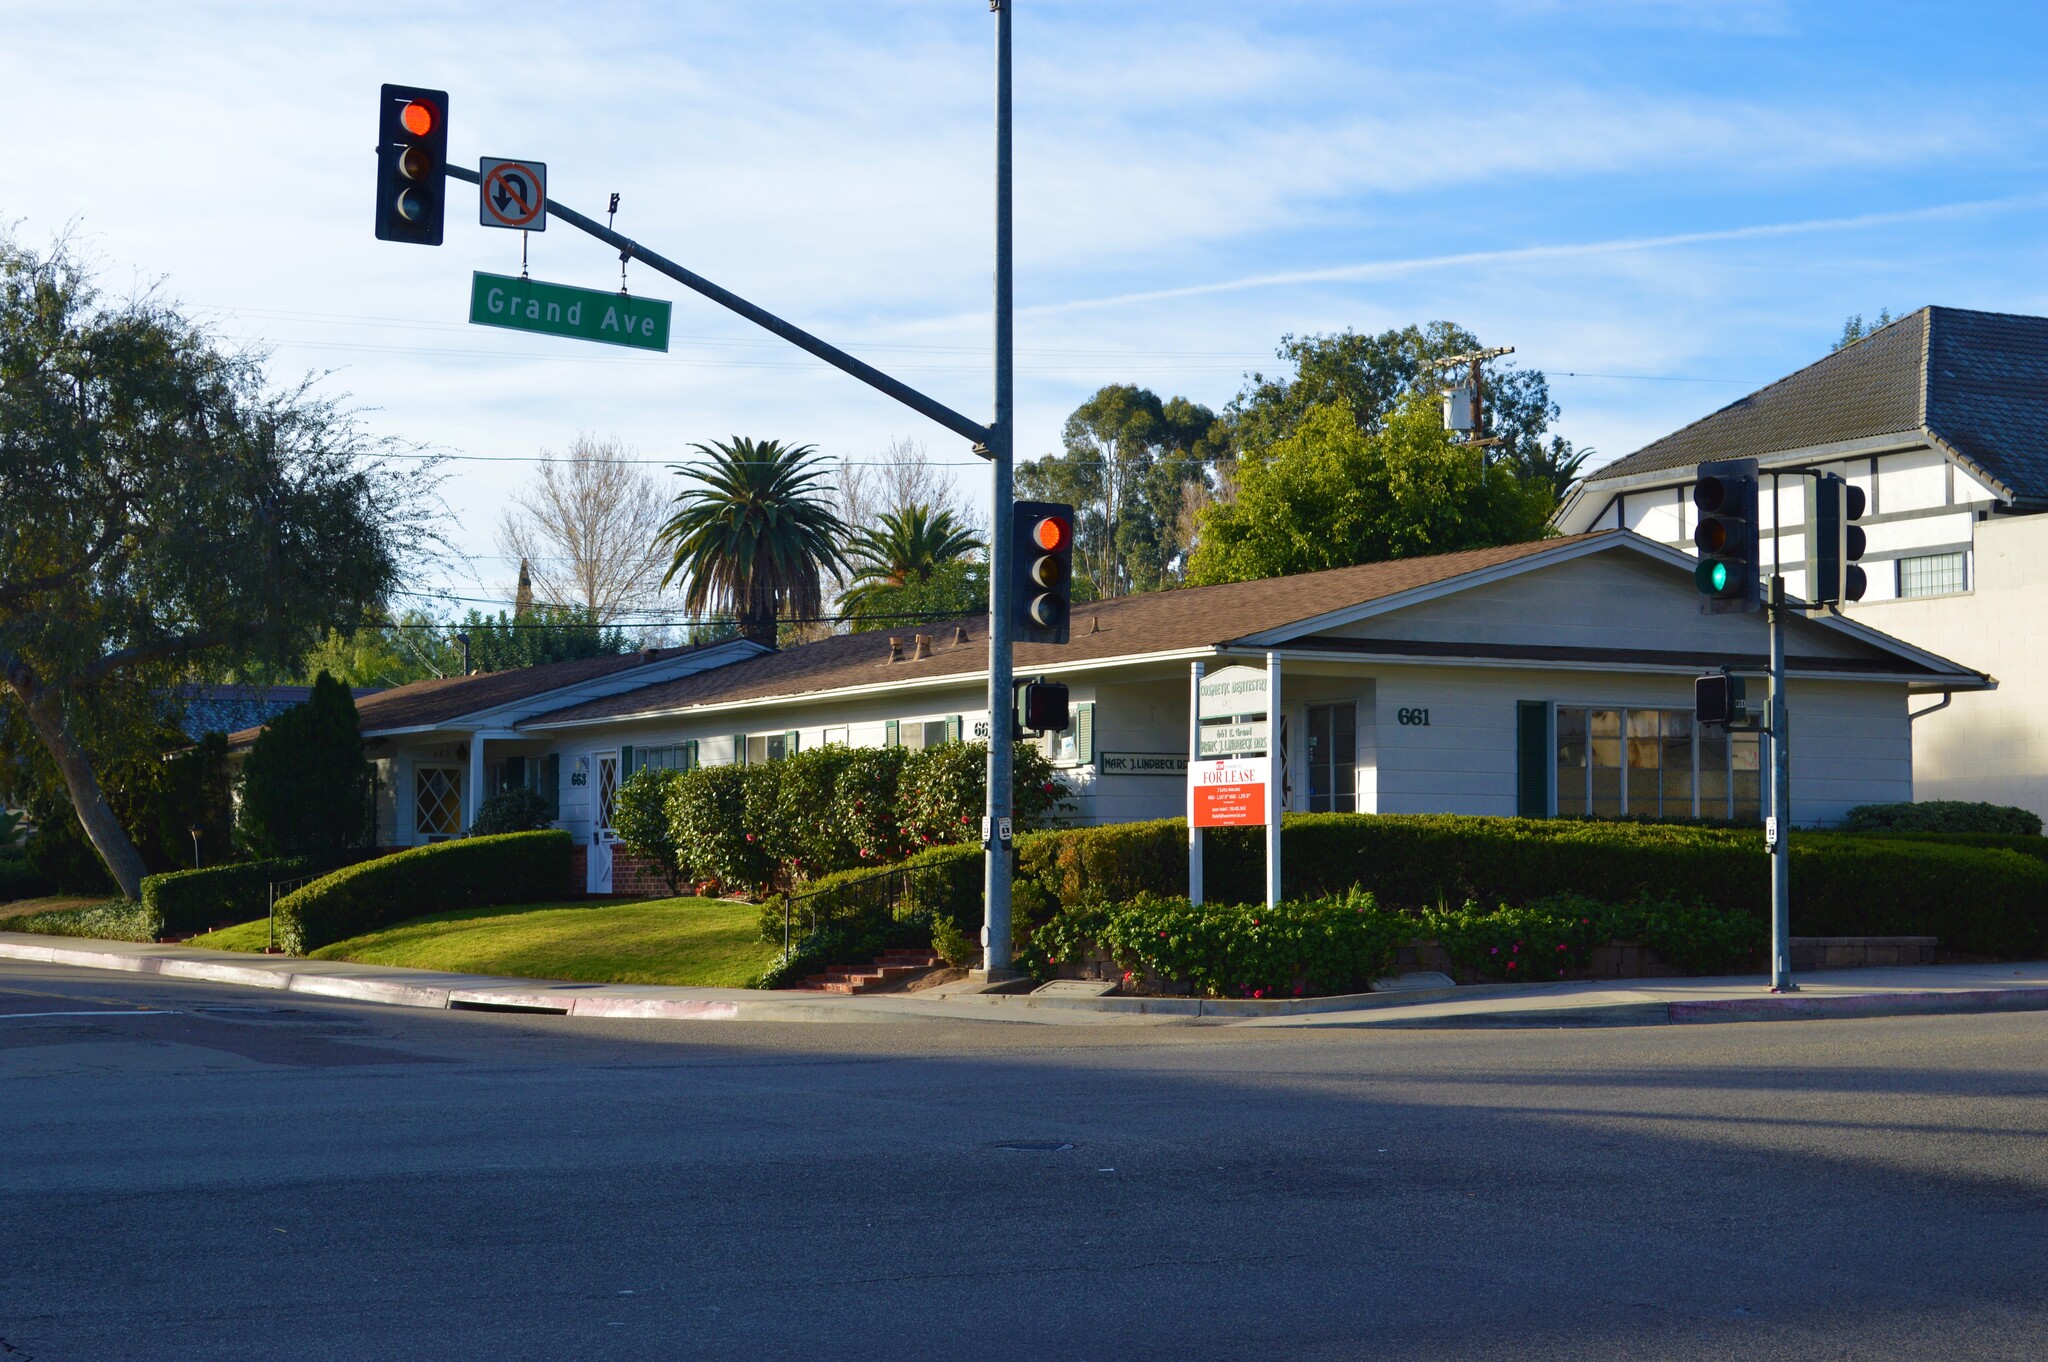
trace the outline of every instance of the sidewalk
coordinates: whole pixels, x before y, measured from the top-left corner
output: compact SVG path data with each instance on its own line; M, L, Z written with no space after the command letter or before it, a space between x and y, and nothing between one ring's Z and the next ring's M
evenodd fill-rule
M0 958L132 972L375 1003L435 1009L545 1012L585 1017L828 1022L867 1022L960 1019L1053 1025L1163 1024L1436 1028L1648 1025L2048 1010L2048 962L1882 968L1815 972L1799 977L1800 992L1774 997L1759 977L1577 982L1546 985L1480 985L1430 991L1374 993L1327 998L1252 1000L987 994L946 988L911 994L832 996L807 992L576 983L436 972L159 945L0 932Z

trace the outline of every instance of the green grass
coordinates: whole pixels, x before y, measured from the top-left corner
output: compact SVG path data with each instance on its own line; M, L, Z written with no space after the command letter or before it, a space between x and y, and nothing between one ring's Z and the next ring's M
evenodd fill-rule
M446 971L598 982L741 987L779 958L779 948L759 941L759 906L697 897L621 903L560 903L461 910L413 919L316 950L313 958ZM191 946L260 952L268 940L266 919L193 938Z

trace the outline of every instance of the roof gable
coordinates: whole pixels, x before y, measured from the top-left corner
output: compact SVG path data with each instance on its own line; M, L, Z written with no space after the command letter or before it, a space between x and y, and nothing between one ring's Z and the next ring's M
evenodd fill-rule
M1927 306L1586 476L1584 488L1662 472L1687 470L1705 459L1767 456L1895 437L1919 437L1940 445L2019 499L2048 500L2048 317Z

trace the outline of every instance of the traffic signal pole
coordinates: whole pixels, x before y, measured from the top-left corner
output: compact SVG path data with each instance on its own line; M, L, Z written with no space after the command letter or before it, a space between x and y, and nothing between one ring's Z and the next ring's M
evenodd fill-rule
M1769 586L1770 679L1769 686L1770 820L1766 827L1771 876L1771 990L1778 993L1798 991L1790 970L1790 778L1788 712L1785 669L1785 623L1788 610L1783 576L1777 559L1776 498L1774 486L1774 561Z
M985 902L983 977L994 982L1012 974L1011 855L1013 741L1015 732L1012 656L1013 621L1011 543L1013 489L1014 415L1012 253L1011 0L989 0L997 19L996 60L995 231L993 419L986 448L992 461L989 548L989 653L988 684L989 742L983 835Z

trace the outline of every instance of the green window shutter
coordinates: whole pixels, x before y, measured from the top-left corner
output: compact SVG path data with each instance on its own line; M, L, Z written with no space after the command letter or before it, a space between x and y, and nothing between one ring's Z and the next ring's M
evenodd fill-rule
M885 747L900 747L900 723L896 720L885 721Z
M736 734L732 739L734 746L734 765L744 766L747 764L747 737L743 734Z
M634 771L634 748L630 745L622 745L621 750L620 763L621 781L631 776Z
M543 763L543 793L546 799L550 820L558 820L560 816L560 755L556 753L549 753Z
M947 742L957 742L962 739L963 725L963 715L951 715L946 718L946 726L945 730Z
M1517 707L1517 814L1522 817L1541 818L1550 816L1549 777L1554 758L1550 736L1550 705L1541 701L1519 701Z
M1094 714L1095 705L1092 701L1075 706L1074 720L1076 735L1076 758L1080 765L1092 765L1095 759Z
M680 769L688 770L695 769L698 763L698 745L697 740L688 740L680 745Z
M799 731L791 730L784 733L785 741L784 755L785 759L797 754L799 747Z

